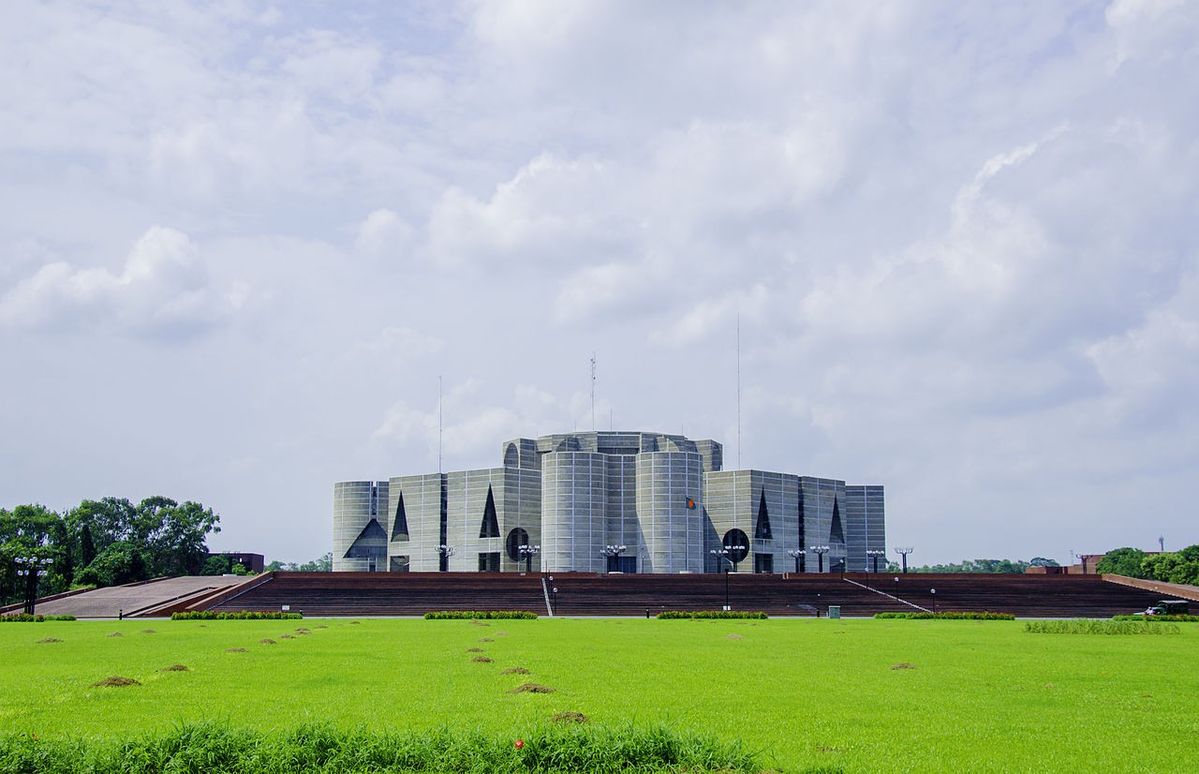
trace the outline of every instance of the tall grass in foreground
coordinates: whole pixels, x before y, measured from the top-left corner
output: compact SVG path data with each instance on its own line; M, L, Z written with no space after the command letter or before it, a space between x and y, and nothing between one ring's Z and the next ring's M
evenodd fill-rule
M531 731L517 747L517 740L441 729L430 733L345 731L328 726L308 725L283 733L227 728L215 723L203 723L123 741L98 741L75 739L39 740L29 735L0 735L0 772L94 773L149 774L160 772L207 774L314 771L327 772L393 771L398 772L716 772L758 771L756 756L742 748L740 742L724 743L708 736L675 732L664 728L568 728Z
M1149 624L1142 621L1124 621L1077 619L1072 620L1032 621L1025 624L1024 631L1030 633L1063 634L1137 635L1135 634L1181 634L1181 629L1176 624L1164 623Z

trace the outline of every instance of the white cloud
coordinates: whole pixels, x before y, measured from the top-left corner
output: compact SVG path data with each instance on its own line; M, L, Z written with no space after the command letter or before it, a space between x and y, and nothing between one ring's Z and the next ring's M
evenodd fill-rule
M386 253L389 257L401 256L409 250L413 237L413 229L394 212L388 209L376 209L369 214L358 227L355 242L356 249L366 254L379 255Z
M244 301L245 288L232 288L224 292L211 288L198 250L185 233L155 225L136 241L118 274L103 268L77 268L62 260L47 264L0 297L0 322L13 327L75 329L87 326L112 324L139 332L168 334L194 332L221 322Z

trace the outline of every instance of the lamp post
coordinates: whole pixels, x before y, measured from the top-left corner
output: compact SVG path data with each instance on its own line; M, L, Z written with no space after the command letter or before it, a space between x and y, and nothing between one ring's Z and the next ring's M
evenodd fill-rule
M878 573L878 563L881 557L885 556L885 550L881 549L867 549L866 554L872 562L874 573Z
M914 552L914 548L910 547L897 547L892 550L901 555L902 563L902 571L905 575L908 571L907 566L907 559L908 555Z
M25 556L14 557L14 562L17 567L16 574L20 577L26 577L26 587L24 613L34 615L39 575L47 569L53 560L45 557Z
M448 571L448 565L449 559L455 552L455 548L446 544L441 544L436 548L440 555L439 569L443 572Z
M801 563L806 553L805 549L800 548L796 549L791 549L785 552L795 560L795 572L798 574L804 571Z
M517 552L520 557L526 561L526 572L531 572L531 565L532 557L540 553L540 544L536 545L522 544L517 547Z
M614 560L627 550L627 546L623 545L606 545L601 550L601 554L607 558L606 572L611 572Z
M808 547L810 550L818 555L818 573L824 573L824 555L830 551L830 547L827 545L816 545Z
M723 609L726 611L730 610L729 595L729 568L733 563L729 555L731 551L729 547L723 546L717 549L712 549L708 552L716 557L718 562L722 559L730 564L724 567L725 581L725 600Z
M933 610L935 616L937 612L936 593L936 589L931 587L930 592L932 596Z

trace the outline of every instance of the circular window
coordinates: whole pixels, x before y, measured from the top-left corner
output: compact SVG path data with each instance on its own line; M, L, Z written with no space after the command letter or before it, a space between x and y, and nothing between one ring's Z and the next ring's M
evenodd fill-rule
M744 560L748 554L750 542L745 532L739 529L733 529L726 532L722 540L722 544L729 552L728 557L733 563L738 563Z
M519 552L519 546L529 544L528 533L522 528L517 527L511 530L506 537L505 548L508 557L513 561L519 561L523 559Z

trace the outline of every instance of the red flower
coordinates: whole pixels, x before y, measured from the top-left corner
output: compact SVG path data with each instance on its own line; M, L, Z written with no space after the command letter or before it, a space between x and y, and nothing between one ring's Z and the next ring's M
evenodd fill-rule
M519 738L515 740L514 745L515 749L522 749L524 746L524 740Z

